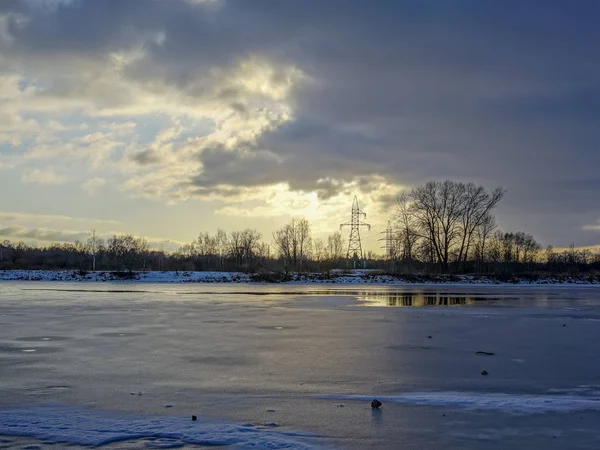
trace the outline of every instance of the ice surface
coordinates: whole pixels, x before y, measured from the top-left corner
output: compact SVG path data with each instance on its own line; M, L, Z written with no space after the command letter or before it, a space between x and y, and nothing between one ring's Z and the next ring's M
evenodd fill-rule
M567 395L525 395L498 393L454 392L427 392L425 393L410 393L392 396L388 395L377 396L378 401L429 406L457 407L475 410L490 410L513 414L536 414L553 412L562 413L590 410L600 411L600 397L587 397ZM373 395L338 395L332 394L317 397L325 399L368 402L373 399Z
M4 282L0 284L0 386L1 434L62 439L67 435L97 439L128 439L143 434L149 445L189 448L195 444L181 439L213 438L224 444L239 438L235 446L260 446L269 438L277 445L318 445L349 449L476 449L497 450L509 448L599 449L600 363L597 350L600 339L600 287L432 286L405 287L213 285L138 283L54 283ZM398 308L408 298L478 298L468 306ZM39 403L61 403L64 412L43 413ZM374 412L369 405L374 397L383 401L383 407ZM156 424L158 436L148 437L152 424ZM191 422L191 415L212 418ZM121 448L119 443L106 443L107 448ZM488 357L477 352L495 353Z
M237 448L306 450L320 448L316 444L302 441L309 441L311 437L305 433L272 430L267 427L252 427L199 418L196 422L189 418L177 417L144 416L129 414L100 412L88 409L55 405L37 405L18 409L0 411L0 435L10 435L31 437L65 443L89 446L99 446L113 442L145 438L165 439L163 446L175 447L180 443L208 446L233 446Z

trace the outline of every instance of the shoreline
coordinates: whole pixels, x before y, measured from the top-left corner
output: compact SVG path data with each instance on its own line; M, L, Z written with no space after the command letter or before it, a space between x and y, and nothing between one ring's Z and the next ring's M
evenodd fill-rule
M576 285L592 286L600 285L600 277L587 275L571 276L521 277L500 277L477 275L393 275L371 270L332 271L327 273L290 273L286 278L282 274L264 273L223 272L201 271L142 271L122 272L104 271L88 272L76 270L0 270L0 281L63 282L130 282L153 283L218 283L235 284L246 283L269 284L321 284L398 285L441 284L464 285L532 285L536 286L559 285L571 286Z

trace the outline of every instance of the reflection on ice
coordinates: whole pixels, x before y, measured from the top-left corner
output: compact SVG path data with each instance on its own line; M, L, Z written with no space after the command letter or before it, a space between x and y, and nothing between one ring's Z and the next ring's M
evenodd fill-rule
M358 293L357 297L360 301L369 306L381 305L392 306L413 307L436 306L458 306L471 305L476 303L494 300L498 300L500 297L488 296L476 296L472 294L458 293L430 292L398 292L376 291L364 291ZM510 300L510 297L501 297L502 300Z

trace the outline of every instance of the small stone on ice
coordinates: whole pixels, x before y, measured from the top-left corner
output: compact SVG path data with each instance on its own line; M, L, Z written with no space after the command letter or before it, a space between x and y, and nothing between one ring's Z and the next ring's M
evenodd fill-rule
M371 404L371 407L375 409L379 409L378 408L383 405L382 404L379 400L375 399L374 399Z
M165 404L165 408L171 408L174 406L171 404L167 404L166 406Z
M197 416L196 415L192 415L192 421L196 421L197 420Z
M488 375L488 374L487 370L483 370L481 373L481 375Z

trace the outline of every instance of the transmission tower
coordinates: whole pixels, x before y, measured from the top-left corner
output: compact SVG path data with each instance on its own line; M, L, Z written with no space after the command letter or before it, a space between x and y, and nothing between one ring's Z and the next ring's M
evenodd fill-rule
M394 248L394 243L395 239L393 233L393 229L389 220L385 231L380 233L385 235L385 237L379 239L379 241L385 241L385 244L380 248L384 248L386 257L391 260L393 258Z
M348 246L347 257L348 260L352 259L355 268L358 260L364 260L362 249L360 234L360 227L366 226L370 231L370 224L361 221L361 219L366 219L366 214L359 209L357 197L355 195L352 207L351 220L352 221L340 224L340 230L345 226L350 226L350 234Z
M379 241L385 241L385 245L381 247L385 249L385 254L386 258L389 262L391 271L395 271L396 249L396 243L397 239L394 235L394 231L390 221L389 220L385 231L380 234L385 234L385 237L379 239Z

